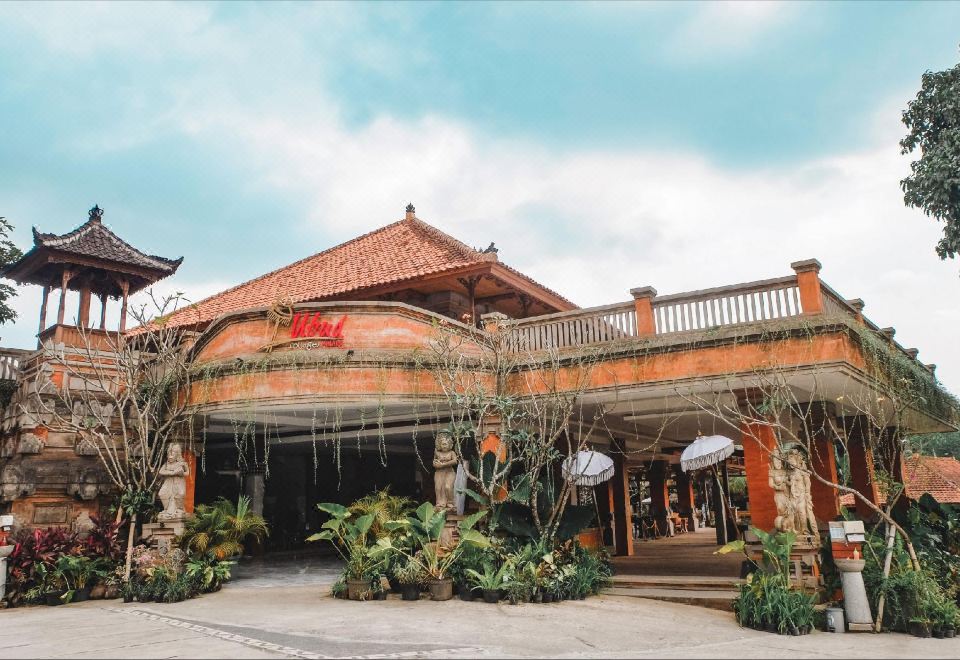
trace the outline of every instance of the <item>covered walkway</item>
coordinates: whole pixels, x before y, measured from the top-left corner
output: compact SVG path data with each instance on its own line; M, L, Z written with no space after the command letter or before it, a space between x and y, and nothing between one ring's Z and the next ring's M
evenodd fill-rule
M716 542L716 536L714 528L702 528L694 532L647 541L634 540L633 555L613 557L612 561L617 575L642 576L688 576L726 578L735 580L739 578L743 556L737 552L724 555L713 554L719 547Z

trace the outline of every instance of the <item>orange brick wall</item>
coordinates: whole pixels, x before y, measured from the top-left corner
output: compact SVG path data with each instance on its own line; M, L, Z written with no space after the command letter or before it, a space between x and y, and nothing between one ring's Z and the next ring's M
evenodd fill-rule
M811 492L815 515L818 521L827 522L836 519L840 512L839 494L836 489L824 484L812 477L811 482ZM838 477L835 453L831 438L822 436L814 437L813 446L814 453L811 457L811 468L818 474L829 481L837 483Z

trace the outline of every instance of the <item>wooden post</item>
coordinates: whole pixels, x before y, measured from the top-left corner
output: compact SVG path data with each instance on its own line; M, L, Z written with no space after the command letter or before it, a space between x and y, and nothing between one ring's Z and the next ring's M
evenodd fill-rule
M101 309L99 329L104 330L106 329L105 323L106 319L107 303L108 298L106 293L100 293L99 297L101 304Z
M792 263L791 268L797 273L797 284L799 291L802 314L821 314L824 310L822 289L819 274L822 265L815 259L809 259Z
M669 504L669 495L667 483L668 470L666 461L654 460L650 464L647 474L647 479L649 483L651 503L651 511L660 531L664 536L669 534L667 511Z
M49 294L51 287L48 285L43 287L42 294L42 298L39 323L38 337L45 329L47 307Z
M696 520L694 515L695 505L695 500L692 480L689 473L684 472L679 464L675 466L675 483L678 495L678 513L682 516L687 519L688 528L691 532L696 530Z
M89 325L89 316L91 304L91 291L89 286L89 282L83 284L80 293L78 313L78 326L82 328L87 328Z
M69 268L65 268L62 274L61 283L61 296L58 311L57 324L60 325L64 324L66 298L68 285L71 278L71 272Z
M656 288L648 286L636 288L630 290L634 298L637 326L637 336L651 336L656 334L656 325L652 303L657 294Z
M632 508L630 503L629 480L626 457L623 445L614 440L613 447L620 449L611 454L615 465L615 473L611 480L613 497L612 504L614 531L614 543L615 551L618 556L629 556L633 554L633 539Z
M121 281L122 300L120 317L119 328L120 333L125 332L126 328L126 323L128 302L129 284L125 279Z

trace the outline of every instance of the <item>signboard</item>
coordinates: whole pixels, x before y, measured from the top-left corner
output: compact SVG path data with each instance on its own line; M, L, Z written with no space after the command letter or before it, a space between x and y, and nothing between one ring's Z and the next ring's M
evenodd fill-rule
M331 318L318 311L296 312L289 306L285 313L271 313L273 329L273 340L258 349L264 352L271 352L274 348L283 347L298 349L341 348L344 344L344 327L348 316L344 315L337 319Z

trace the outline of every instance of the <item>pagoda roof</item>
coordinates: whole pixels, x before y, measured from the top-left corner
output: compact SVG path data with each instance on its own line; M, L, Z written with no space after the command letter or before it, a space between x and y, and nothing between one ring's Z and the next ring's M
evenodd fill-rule
M89 213L89 221L69 232L61 235L40 232L36 228L32 228L34 245L21 259L5 268L0 274L21 283L31 283L43 285L58 284L58 275L64 268L75 266L88 269L116 273L126 277L130 284L130 291L136 291L176 272L183 258L171 259L142 252L120 238L102 222L103 211L95 206ZM113 296L117 291L109 291Z
M408 208L408 217L253 279L181 309L166 319L166 324L203 326L222 315L246 309L269 306L280 300L292 303L340 299L355 300L400 290L412 284L445 277L464 277L472 275L487 275L513 290L528 296L550 311L574 310L577 305L498 260L495 250L477 250L413 216Z

